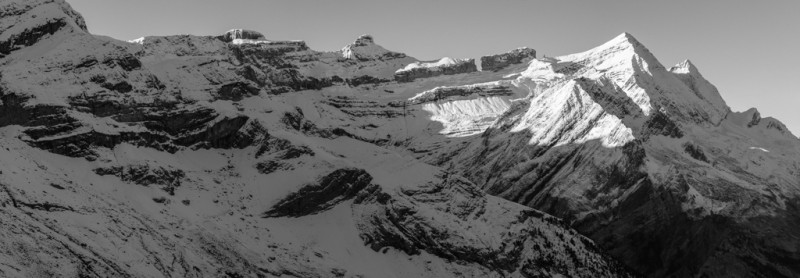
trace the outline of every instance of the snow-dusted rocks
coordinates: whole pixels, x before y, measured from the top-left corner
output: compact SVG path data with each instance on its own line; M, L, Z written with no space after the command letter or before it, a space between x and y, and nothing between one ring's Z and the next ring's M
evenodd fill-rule
M236 40L249 40L253 41L258 40L266 40L265 36L258 32L250 30L238 29L233 29L220 36L220 40L227 42L232 42Z
M86 32L87 28L83 17L72 9L64 0L5 0L0 3L0 58L8 55L13 51L37 43L44 37L51 36L59 32Z
M426 78L444 75L450 75L474 72L477 70L474 59L456 59L445 57L437 61L423 62L417 62L411 63L400 69L395 72L394 79L399 82L410 82L420 78Z
M394 52L387 50L379 45L375 44L373 37L365 34L357 38L353 43L346 46L341 50L342 56L347 59L362 61L382 60L386 60L406 58L406 55L402 53Z
M352 205L361 237L369 247L377 252L384 252L389 249L396 249L410 255L419 255L423 252L467 264L475 264L486 270L492 269L513 277L553 277L557 276L584 277L602 276L623 277L632 275L620 265L607 260L595 252L596 248L592 242L569 229L561 220L521 206L507 207L494 197L488 196L468 181L459 177L441 173L436 179L419 186L405 186L398 191L387 191L376 186L363 190L356 198Z
M418 94L404 102L405 106L417 107L430 114L430 119L444 125L438 133L451 137L464 137L482 133L492 124L497 117L506 112L513 101L525 97L524 92L520 92L510 80L504 80L470 85L454 86L442 86L431 89Z
M719 113L723 112L727 113L729 109L719 93L716 87L703 77L697 68L688 60L685 61L669 69L669 71L673 73L689 87L701 100L705 100L708 105Z
M450 99L456 99L457 97L474 96L488 97L491 96L505 96L513 94L510 89L511 84L508 82L496 82L459 86L444 86L425 91L407 100L411 104L420 104L428 102L435 102Z
M536 58L536 50L524 47L515 49L506 53L487 56L481 57L481 66L482 70L487 71L497 71L507 67L507 66L515 64L519 64L530 60Z

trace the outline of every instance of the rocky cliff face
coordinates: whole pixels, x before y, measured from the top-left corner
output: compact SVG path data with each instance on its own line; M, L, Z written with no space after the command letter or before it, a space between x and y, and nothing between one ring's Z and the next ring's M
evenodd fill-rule
M367 118L399 119L405 115L398 103L354 98L348 92L391 91L395 71L417 60L378 46L370 36L362 36L339 52L312 51L301 41L273 41L256 32L236 29L219 36L183 36L147 37L129 43L89 35L81 17L62 0L24 1L0 0L0 101L0 211L5 223L0 230L0 276L17 277L430 277L525 277L561 275L581 276L632 276L630 271L598 249L594 243L552 216L482 193L475 184L388 148L391 140L362 132L371 126L335 126L331 120ZM324 108L339 110L325 120Z
M497 71L506 67L510 65L519 64L530 60L536 58L536 51L529 48L525 47L521 48L515 49L506 53L481 57L481 64L482 70L487 71Z
M452 75L465 73L469 73L477 71L474 59L454 59L446 57L438 61L430 62L418 62L412 63L403 68L396 71L394 77L397 82L410 82L420 78L428 78L443 75Z
M240 29L232 29L218 38L225 42L232 42L236 40L266 40L265 36L260 33L256 31Z
M799 238L792 236L781 236L798 223L794 206L798 197L798 146L796 137L781 132L780 124L760 124L755 113L731 113L717 91L688 60L667 70L637 41L628 35L623 35L607 44L584 53L533 62L523 74L533 79L534 94L519 101L457 155L444 161L492 194L562 217L636 270L652 276L795 276L797 271L779 261L797 263L797 253L784 248L763 248L750 242L755 241L772 246L792 246ZM771 228L756 228L768 222Z
M337 52L312 51L303 41L269 40L257 32L236 29L219 36L163 36L126 42L89 35L81 17L62 0L21 1L0 0L0 204L5 225L0 230L0 276L125 277L272 277L627 277L638 273L653 276L734 276L791 277L799 274L797 245L800 142L777 119L762 118L757 111L731 112L714 86L688 61L667 69L638 41L626 33L588 52L538 60L530 48L486 57L480 72L472 59L421 62L402 53L386 50L366 34Z
M9 0L3 2L0 8L0 30L3 34L0 37L0 59L14 51L34 44L40 41L43 37L52 35L59 31L72 32L70 31L85 32L87 29L84 19L66 3L62 1L42 0L27 1Z

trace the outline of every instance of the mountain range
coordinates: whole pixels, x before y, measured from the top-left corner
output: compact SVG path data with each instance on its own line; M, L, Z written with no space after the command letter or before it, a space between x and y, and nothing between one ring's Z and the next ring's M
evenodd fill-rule
M668 68L628 32L585 52L556 57L538 57L534 48L520 48L476 59L443 58L427 62L380 46L367 34L337 51L315 51L301 41L274 40L256 31L237 29L216 36L150 36L128 41L90 34L83 18L63 0L0 0L0 250L0 277L797 277L800 273L800 140L777 119L761 117L758 111L731 112L720 93L689 60Z

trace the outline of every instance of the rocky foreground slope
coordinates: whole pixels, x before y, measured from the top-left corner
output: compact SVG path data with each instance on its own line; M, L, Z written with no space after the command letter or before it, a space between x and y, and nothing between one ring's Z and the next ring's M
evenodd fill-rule
M217 36L146 37L128 42L89 34L82 18L62 0L0 0L0 210L4 224L0 230L0 276L127 277L625 277L629 276L790 277L800 275L800 240L795 232L800 226L800 141L775 119L761 117L757 111L731 112L715 88L687 61L667 70L638 40L626 33L588 52L538 60L531 48L483 57L480 72L472 59L448 59L428 63L382 47L366 34L337 52L312 51L304 42L271 40L256 31L236 30Z

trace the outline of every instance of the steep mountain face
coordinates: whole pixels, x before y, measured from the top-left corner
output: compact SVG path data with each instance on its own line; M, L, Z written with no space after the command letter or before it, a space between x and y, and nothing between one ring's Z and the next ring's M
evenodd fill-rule
M504 68L511 65L515 64L519 64L526 61L532 58L536 58L536 51L526 47L515 49L507 53L500 54L481 57L481 64L482 70L487 71L496 71Z
M446 57L437 61L427 62L414 62L395 72L395 80L399 82L410 82L420 78L426 78L443 75L453 75L478 71L474 59L454 59Z
M792 231L800 227L797 208L800 186L800 141L774 119L765 124L756 111L731 113L716 90L688 60L667 70L638 42L626 33L605 44L587 52L534 62L517 79L530 78L536 90L526 98L518 101L457 155L439 163L453 163L457 170L492 194L563 217L580 231L597 241L612 254L640 272L653 276L790 277L798 275L799 254L795 249L800 239Z
M800 240L795 232L800 226L800 141L775 119L762 117L756 109L732 113L714 86L688 61L667 69L634 37L626 33L588 52L538 60L534 50L524 48L481 58L483 71L478 71L473 59L424 62L379 45L367 34L336 52L312 51L304 42L273 40L255 31L235 29L218 36L152 36L126 42L89 34L82 18L62 0L0 0L0 210L7 224L0 228L0 276L127 277L626 277L641 274L656 277L792 277L800 275Z
M336 53L312 51L301 41L272 41L257 32L237 29L219 36L183 36L147 37L129 42L89 35L81 17L62 0L3 0L0 42L0 204L4 224L0 230L0 277L553 277L633 277L629 269L603 253L594 243L555 217L484 193L472 182L396 150L383 139L368 139L363 133L369 122L354 130L340 118L398 118L404 115L396 103L357 98L354 94L394 94L383 84L395 84L394 72L418 60L384 48L365 35ZM318 106L340 111L329 118Z

